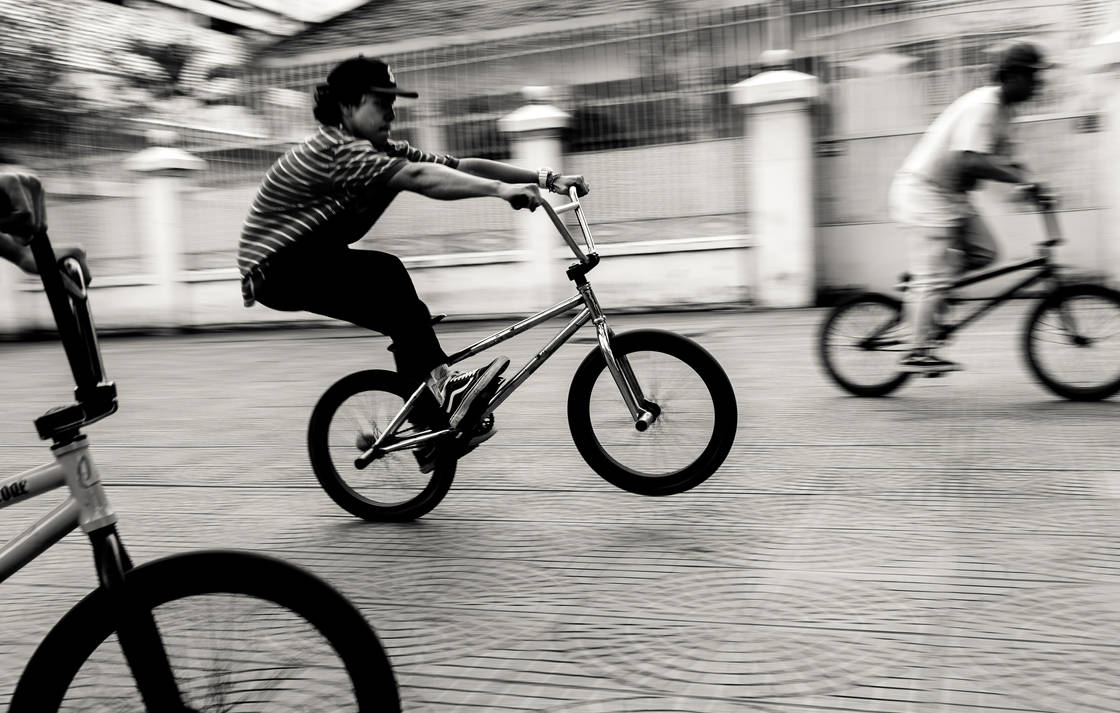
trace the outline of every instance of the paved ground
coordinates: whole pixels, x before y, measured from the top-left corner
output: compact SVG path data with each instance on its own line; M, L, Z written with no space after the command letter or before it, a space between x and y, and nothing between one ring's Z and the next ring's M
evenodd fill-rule
M1120 479L1117 432L1120 403L1078 404L1057 400L1032 381L1017 352L1022 306L1012 305L976 324L951 350L969 369L948 379L913 382L889 400L847 398L821 376L812 352L820 310L618 317L615 328L653 324L692 335L723 361L736 387L741 419L736 444L723 470L691 493L656 500L616 491L585 467L568 438L563 409L568 380L591 343L569 344L498 412L501 434L464 462L448 499L418 524L389 525L362 523L339 511L318 489L307 463L303 437L311 405L328 384L351 370L390 363L382 341L344 329L108 340L103 345L111 375L119 382L122 411L89 431L127 542L138 560L205 546L234 546L266 551L305 565L341 588L375 625L393 659L407 711L501 710L579 713L760 711L766 713L869 711L1077 713L1120 710ZM0 704L5 700L34 644L93 581L86 543L76 535L1 586ZM44 408L67 399L63 358L51 344L4 344L0 441L8 474L41 463L46 452L29 425ZM448 325L444 342L455 349L490 331L483 325ZM508 343L513 361L528 357L546 338L539 330ZM31 515L4 509L0 535L9 536Z

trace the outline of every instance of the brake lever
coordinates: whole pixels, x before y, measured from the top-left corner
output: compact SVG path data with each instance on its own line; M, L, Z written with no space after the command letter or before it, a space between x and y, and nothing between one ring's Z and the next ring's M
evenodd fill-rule
M58 262L60 277L61 275L64 288L74 297L80 299L85 299L87 295L87 290L84 283L84 278L80 264L76 258L67 256Z

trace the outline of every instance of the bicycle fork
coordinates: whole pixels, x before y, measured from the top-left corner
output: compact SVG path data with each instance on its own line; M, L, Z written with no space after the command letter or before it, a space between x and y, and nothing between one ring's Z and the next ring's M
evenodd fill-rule
M635 422L635 429L640 432L645 432L660 414L660 408L646 399L627 358L615 356L612 346L614 334L607 322L605 317L589 284L584 281L578 288L592 317L592 322L595 326L599 348L608 369L619 391L626 406Z
M97 469L88 451L88 443L83 435L68 443L57 443L53 450L61 461L73 463L70 490L77 496L81 509L80 522L87 533L92 546L98 579L107 596L120 648L132 673L146 710L173 713L194 713L183 702L155 619L145 602L138 600L127 581L126 574L133 566L116 529L116 517L104 495Z

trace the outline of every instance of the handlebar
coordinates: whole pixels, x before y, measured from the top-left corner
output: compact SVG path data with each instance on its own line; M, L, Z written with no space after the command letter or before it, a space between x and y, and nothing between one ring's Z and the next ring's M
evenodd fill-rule
M541 204L559 233L579 261L581 265L593 267L598 261L597 249L589 227L585 218L576 187L572 186L568 191L569 202L554 208L546 199ZM562 220L558 215L574 210L588 253L583 252Z

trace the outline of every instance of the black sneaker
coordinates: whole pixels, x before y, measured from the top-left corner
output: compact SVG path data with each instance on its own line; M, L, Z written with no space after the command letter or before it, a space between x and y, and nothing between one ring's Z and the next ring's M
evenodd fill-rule
M467 441L466 447L460 456L460 458L473 450L480 444L488 440L497 433L492 414L488 414L472 432ZM421 473L430 473L434 469L439 446L435 443L429 443L417 448L414 452Z
M451 428L456 428L470 412L478 397L493 388L498 377L509 365L509 358L499 357L483 368L468 372L450 374L442 389L441 407L447 416Z
M960 370L961 366L958 363L943 359L931 353L925 352L913 352L899 361L899 366L902 371L913 373L942 373Z

